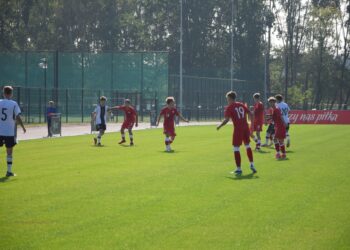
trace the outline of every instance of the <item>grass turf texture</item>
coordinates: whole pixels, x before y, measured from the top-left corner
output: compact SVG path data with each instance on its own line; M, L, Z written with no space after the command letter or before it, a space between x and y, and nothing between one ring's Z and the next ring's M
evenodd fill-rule
M175 153L164 153L162 130L135 131L136 146L132 148L117 145L119 134L106 134L103 139L105 146L100 148L92 146L92 136L82 136L43 140L22 141L16 148L14 158L14 170L19 176L9 179L2 178L0 182L0 215L1 249L350 249L350 181L349 154L347 145L350 139L349 126L291 126L292 146L285 161L274 161L274 149L263 149L262 153L254 153L258 175L250 175L245 149L241 147L243 175L240 179L228 174L234 167L231 143L232 127L228 126L216 133L214 126L181 128L177 129L178 136L173 146ZM1 173L5 173L5 156L2 150Z

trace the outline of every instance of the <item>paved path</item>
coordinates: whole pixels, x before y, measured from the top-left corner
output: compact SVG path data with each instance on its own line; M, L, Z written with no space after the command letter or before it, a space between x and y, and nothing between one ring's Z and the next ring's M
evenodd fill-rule
M23 134L22 129L18 126L17 140L25 140L45 138L47 135L47 127L43 125L37 126L26 126L27 133ZM90 124L62 124L62 136L70 136L85 135L90 134ZM116 132L120 130L121 123L107 123L107 129L106 133ZM210 125L214 125L219 123L217 122L192 122L190 123L180 123L179 127L180 126L189 126ZM134 130L138 130L151 129L151 128L149 123L139 123L138 128L134 127ZM160 126L157 128L161 128L161 124Z

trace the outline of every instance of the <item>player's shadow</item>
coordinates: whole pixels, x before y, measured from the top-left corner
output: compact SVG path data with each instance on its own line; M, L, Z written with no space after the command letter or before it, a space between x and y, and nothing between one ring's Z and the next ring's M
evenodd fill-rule
M270 153L270 151L265 151L260 149L260 150L253 151L255 152L253 153L264 154Z
M10 178L5 176L0 178L0 183L2 183L7 182Z
M181 152L177 150L173 150L169 152L164 150L165 151L159 151L159 153L169 154L173 154Z
M134 147L136 146L134 145L135 146L131 146L127 144L119 144L119 146L127 148Z
M227 176L226 178L237 181L242 180L252 180L260 178L255 174L251 173L246 175L232 176Z
M287 150L286 153L296 153L292 150Z

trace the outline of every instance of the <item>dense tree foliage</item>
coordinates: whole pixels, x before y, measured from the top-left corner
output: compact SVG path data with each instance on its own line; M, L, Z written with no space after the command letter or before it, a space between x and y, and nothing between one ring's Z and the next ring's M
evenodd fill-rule
M230 74L230 65L231 31L233 31L234 57L234 76L241 79L259 81L263 84L265 68L267 72L268 91L285 93L294 105L320 107L323 102L332 106L349 103L350 93L349 59L350 15L350 0L183 0L184 54L184 74L190 75L227 78ZM179 41L180 5L178 0L27 0L14 0L12 1L0 1L0 51L47 50L74 51L169 51L170 73L176 74L179 69ZM234 11L234 19L232 19L232 3Z

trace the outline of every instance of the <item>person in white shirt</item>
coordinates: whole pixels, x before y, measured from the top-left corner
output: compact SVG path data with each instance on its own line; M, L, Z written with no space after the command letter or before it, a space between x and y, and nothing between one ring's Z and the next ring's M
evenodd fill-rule
M0 148L5 144L7 151L7 168L6 177L16 176L15 175L12 170L13 156L12 158L13 148L17 143L16 140L16 122L22 127L24 134L26 131L19 113L21 113L18 103L12 100L13 90L12 86L4 86L3 93L4 99L0 99Z
M282 113L282 117L286 125L286 137L287 141L286 146L289 147L290 145L290 139L289 130L290 126L289 113L290 109L287 103L285 103L282 95L280 94L279 94L275 96L277 102L276 105L281 111Z
M107 98L105 96L101 96L100 99L99 103L96 107L92 114L93 114L93 119L95 120L96 126L96 130L99 132L97 136L95 137L94 138L94 144L98 146L101 146L101 139L105 132L106 128L107 112L112 111L110 110L112 109L107 106L106 105Z

